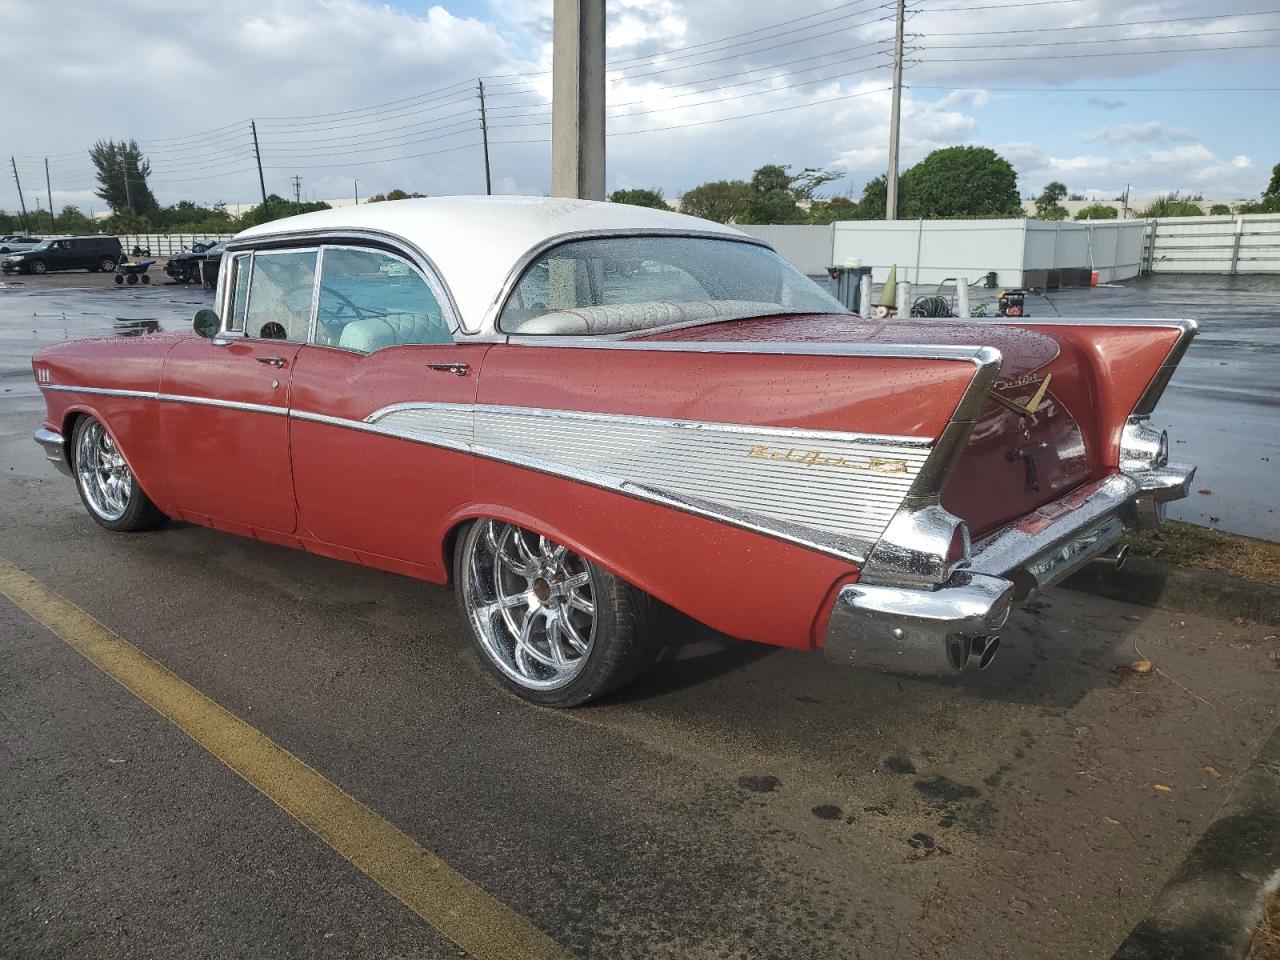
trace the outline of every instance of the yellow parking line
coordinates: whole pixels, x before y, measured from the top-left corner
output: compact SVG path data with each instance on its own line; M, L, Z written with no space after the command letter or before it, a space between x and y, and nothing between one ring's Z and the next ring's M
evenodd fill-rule
M176 726L451 941L478 960L568 960L571 955L527 919L519 915L245 721L232 714L82 610L7 561L0 559L0 593Z

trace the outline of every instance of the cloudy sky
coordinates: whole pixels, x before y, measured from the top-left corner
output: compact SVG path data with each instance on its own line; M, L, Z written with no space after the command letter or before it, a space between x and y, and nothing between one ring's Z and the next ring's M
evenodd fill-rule
M391 4L349 0L223 0L213 3L0 0L0 62L8 64L0 126L0 155L15 155L29 206L45 204L44 157L49 157L55 205L97 206L86 149L96 138L137 138L153 164L152 186L161 201L249 202L259 194L248 121L257 120L268 191L291 196L296 174L307 198L350 196L357 177L361 196L397 187L430 194L483 192L476 77L487 84L495 192L545 194L549 186L550 0L453 0ZM1135 198L1173 190L1226 199L1258 195L1280 155L1275 103L1280 87L1280 3L1244 0L1207 4L1185 0L910 0L903 138L904 166L939 146L990 145L1015 164L1024 196L1057 178L1075 192L1112 198L1131 184ZM803 0L787 5L745 4L738 0L608 0L608 188L656 186L672 197L708 179L746 177L763 162L825 167L845 174L831 192L856 194L887 162L892 6L879 0ZM0 209L17 209L17 195L7 171L0 189Z

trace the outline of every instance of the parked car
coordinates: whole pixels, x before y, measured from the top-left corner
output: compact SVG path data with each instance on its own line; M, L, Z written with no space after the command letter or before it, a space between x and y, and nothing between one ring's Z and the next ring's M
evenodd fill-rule
M0 255L25 251L33 248L42 242L40 238L20 235L0 236Z
M210 289L216 284L218 267L225 244L220 242L213 245L193 244L192 250L173 255L166 261L165 273L173 280L180 283L201 282L203 276L203 284Z
M92 272L102 271L113 272L121 259L121 246L117 237L89 236L45 240L27 252L8 255L0 263L0 268L6 273L15 271L30 274L43 274L49 271L75 269L86 269Z
M32 362L48 411L35 440L76 483L89 514L109 531L143 530L171 517L453 586L477 655L507 688L537 704L575 705L629 681L650 663L670 607L735 638L823 651L832 661L918 675L950 675L991 661L1009 609L1115 547L1127 529L1159 524L1167 501L1187 495L1195 468L1168 463L1168 439L1149 417L1196 330L1191 321L865 320L849 312L760 241L719 223L632 206L554 198L430 198L323 211L252 227L229 242L214 310L199 311L194 332L60 343L40 349Z

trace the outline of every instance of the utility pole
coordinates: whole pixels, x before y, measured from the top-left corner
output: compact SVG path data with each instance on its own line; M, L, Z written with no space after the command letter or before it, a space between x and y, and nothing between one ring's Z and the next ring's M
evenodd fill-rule
M553 196L603 200L605 187L605 23L604 0L554 0L553 53L552 190Z
M355 205L359 205L359 196L358 189L359 179L357 178L353 180L354 199Z
M51 185L48 158L44 158L44 163L46 175L46 183L47 195L51 220L51 230L56 233L57 231L56 219L53 206L51 192Z
M262 165L258 138L256 130L256 122L251 119L251 130L256 160L259 177L263 212L266 213L268 209L268 202Z
M903 41L905 18L905 0L897 0L893 68L893 83L890 134L889 156L886 183L886 206L885 219L890 221L898 219L899 165L899 145L903 60Z
M298 175L294 175L293 180L294 193L295 203L301 203L301 177Z
M11 155L11 165L13 170L13 174L19 197L24 231L29 229L27 222L27 214L21 186L16 166L16 158Z
M131 197L129 184L130 180L124 142L122 141L120 152L120 156L126 203L126 209L132 211Z
M478 87L484 159L486 195L492 195L491 182L490 163L484 88L482 80L478 80Z

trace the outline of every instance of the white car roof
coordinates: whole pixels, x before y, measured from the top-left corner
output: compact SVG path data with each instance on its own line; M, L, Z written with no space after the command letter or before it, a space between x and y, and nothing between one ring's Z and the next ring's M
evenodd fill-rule
M510 273L531 250L561 237L580 234L638 231L714 234L749 240L748 235L726 225L672 212L618 203L559 198L516 196L454 196L390 201L336 208L285 218L249 228L234 237L234 242L304 232L378 231L403 240L419 249L435 264L454 299L464 330L478 332Z

